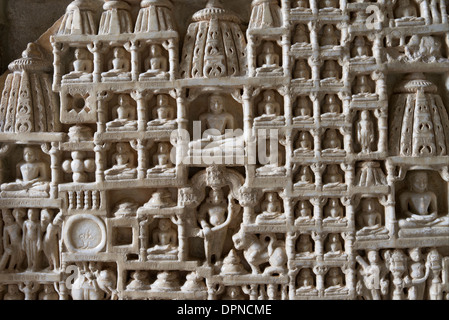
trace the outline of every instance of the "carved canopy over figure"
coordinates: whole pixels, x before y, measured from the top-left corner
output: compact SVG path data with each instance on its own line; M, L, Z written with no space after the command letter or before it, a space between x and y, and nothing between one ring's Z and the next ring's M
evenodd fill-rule
M240 21L238 17L224 9L219 0L210 0L205 9L199 11L193 15L192 22L189 26L184 43L181 67L181 76L184 78L214 78L230 76L241 76L245 74L247 68L246 49L246 43L245 36L239 25Z
M393 109L393 112L390 125L390 150L393 155L419 157L444 156L448 155L449 143L449 119L448 114L441 97L438 93L438 88L431 82L427 80L424 74L420 73L415 73L406 76L396 89L390 105Z

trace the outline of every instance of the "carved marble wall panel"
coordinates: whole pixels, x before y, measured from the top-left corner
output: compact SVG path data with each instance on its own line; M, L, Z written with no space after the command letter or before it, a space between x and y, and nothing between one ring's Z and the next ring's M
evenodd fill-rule
M116 299L349 300L390 300L449 299L449 32L447 1L281 0L239 0L249 14L246 21L230 9L225 0L193 1L198 8L185 27L179 19L179 0L105 1L100 7L87 0L74 0L49 39L52 53L32 42L19 59L11 63L0 103L0 230L0 298L7 300L33 299L90 300Z

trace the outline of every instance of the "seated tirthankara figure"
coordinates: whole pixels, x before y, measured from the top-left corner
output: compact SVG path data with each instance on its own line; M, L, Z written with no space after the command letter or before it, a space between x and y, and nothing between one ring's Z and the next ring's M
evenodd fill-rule
M338 37L334 26L330 24L328 24L324 26L323 36L322 34L320 45L324 47L328 46L332 47L340 45L340 41L339 37Z
M296 243L296 252L299 257L304 258L312 258L315 256L314 251L314 247L313 242L310 235L308 234L301 234L298 239Z
M214 93L209 99L209 111L198 116L204 129L203 134L203 138L189 143L189 153L191 154L196 151L201 151L206 150L210 154L217 154L221 155L226 154L229 152L235 153L239 150L243 150L244 146L244 135L238 135L234 132L226 132L227 130L232 131L235 129L235 123L234 116L227 112L225 110L223 97Z
M344 277L340 268L331 268L328 273L326 277L326 286L325 293L330 295L337 294L335 295L341 294L345 294L348 292L348 288L345 287L345 284Z
M293 39L293 46L311 46L308 34L308 29L305 24L298 24L296 27L295 33Z
M136 109L132 104L131 99L128 95L123 94L118 97L118 105L112 109L112 115L115 119L105 124L107 131L132 131L137 130Z
M376 201L372 198L367 198L362 200L362 211L358 215L357 221L361 229L356 232L357 237L361 237L369 239L371 238L375 239L382 238L388 238L388 230L382 224L382 215L380 211L376 207Z
M418 17L418 12L416 8L416 7L410 2L414 0L398 0L398 5L394 12L395 18L398 19L405 20L412 19Z
M135 157L129 143L117 143L116 148L116 152L112 156L113 165L111 169L105 170L105 180L133 179L136 178L137 170L135 164Z
M337 198L330 198L328 203L326 207L325 205L324 212L324 218L323 222L326 223L339 223L344 222L344 209Z
M341 109L341 102L335 94L327 94L324 99L324 102L322 108L322 113L321 118L324 119L336 118L342 116Z
M16 167L16 182L7 183L1 184L1 192L0 196L4 198L29 197L35 198L36 197L49 197L50 179L48 164L42 161L39 161L38 149L31 147L25 147L23 151L23 161L19 162Z
M313 110L312 103L308 97L304 96L300 96L297 102L297 106L294 111L294 117L295 115L294 121L309 122L313 122Z
M301 131L299 134L298 139L295 145L296 150L295 148L294 152L295 156L312 156L314 153L314 146L313 139L310 133L306 131Z
M275 54L274 43L269 41L263 44L262 53L258 57L258 64L260 67L256 69L257 74L278 75L282 75L283 73L282 67L280 67L280 57L276 52Z
M323 147L322 154L328 156L342 156L346 153L345 152L342 148L342 143L337 134L337 133L336 129L328 129L325 134L324 136L323 143Z
M340 172L339 173L338 166L335 164L330 164L327 169L327 171L324 176L323 178L323 182L324 184L323 189L337 189L346 188L343 177Z
M162 55L162 49L160 45L152 45L150 50L150 56L145 60L144 65L146 72L139 76L139 80L145 80L153 78L160 78L164 79L168 78L168 62L167 58Z
M282 165L283 161L283 155L278 148L274 147L271 142L271 139L267 139L265 144L266 148L267 159L267 163L261 166L256 169L256 175L261 176L280 176L285 175L286 171L286 167ZM279 143L276 140L275 143ZM271 149L274 148L274 151Z
M148 129L154 129L158 127L169 128L175 128L176 124L175 111L174 107L170 105L168 95L157 95L157 106L153 110L153 120L148 122Z
M336 258L340 257L344 257L345 255L342 243L339 235L337 234L330 234L328 238L328 240L325 245L325 252L324 257L328 259Z
M298 279L297 284L298 282L298 289L296 289L296 294L303 295L317 295L318 291L315 286L314 275L310 268L304 268L299 272Z
M175 260L178 251L177 242L177 233L176 229L172 225L172 223L169 219L165 218L163 219L159 219L158 226L157 228L153 230L153 242L155 245L147 250L148 256L149 259L154 258L155 255L163 255L165 260L170 256L174 256Z
M121 80L125 81L131 79L131 74L130 72L131 68L131 64L129 60L126 56L126 52L124 48L120 47L115 47L113 51L114 58L112 60L110 64L110 70L106 72L102 73L103 80Z
M371 49L370 47L367 43L364 36L356 36L354 40L354 46L351 51L352 59L350 60L364 60L372 58L371 55Z
M326 60L324 63L322 73L322 81L326 81L326 82L339 80L340 75L339 68L341 68L337 62L333 60Z
M445 227L443 232L448 234L447 227L449 227L449 214L438 218L438 213L437 198L435 193L431 191L428 191L428 176L426 172L421 171L410 172L408 182L409 189L401 194L399 195L400 208L401 214L407 218L399 220L399 227L402 229L417 229L427 227L433 227L441 226ZM423 231L423 235L428 235L428 231Z
M63 81L67 81L74 82L78 81L83 82L87 82L92 81L93 77L92 75L93 69L93 62L89 57L89 53L87 49L83 48L77 48L75 51L75 60L73 63L73 71L68 74L63 76Z
M302 224L309 223L314 223L313 219L312 218L312 214L313 210L311 205L308 201L304 200L300 200L297 204L295 210L295 214L296 218L295 222L298 223Z
M302 11L310 11L311 9L309 7L309 0L298 0L296 1L296 5L293 9L299 10Z
M339 1L337 0L320 0L319 3L319 8L322 9L328 10L332 10L332 11L338 8L339 6Z
M294 185L295 188L308 188L312 189L315 188L314 180L314 176L309 166L303 166L298 173L295 178L296 181Z
M160 142L157 147L157 152L154 156L153 159L155 166L147 171L147 175L151 175L156 174L158 175L163 174L173 175L176 171L175 167L171 161L170 156L171 149L170 144L165 142Z
M256 223L261 224L272 224L285 223L285 215L282 211L282 207L281 202L278 198L277 194L274 192L268 192L265 197L265 200L262 202L261 207L262 213L258 215L256 219Z
M373 94L373 89L370 84L369 79L367 75L356 76L356 82L353 88L353 91L354 95L368 96Z
M284 122L284 117L280 115L281 113L281 108L280 104L276 101L275 96L275 92L272 90L266 90L263 95L263 101L259 103L258 107L258 111L261 116L255 118L254 121L257 124L267 123L271 125L279 124L280 125L284 125L285 121Z
M311 76L310 68L307 63L306 60L302 59L299 59L295 65L295 69L293 74L293 78L296 80L302 81L309 80Z

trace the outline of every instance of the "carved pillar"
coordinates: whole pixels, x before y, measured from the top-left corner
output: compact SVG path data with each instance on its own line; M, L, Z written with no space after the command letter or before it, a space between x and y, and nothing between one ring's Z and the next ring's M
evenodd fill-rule
M373 42L373 55L375 59L377 64L379 65L383 62L382 53L383 49L383 45L382 41L383 35L380 33L376 33L375 36L375 38Z
M95 174L97 183L105 181L104 180L104 174L106 158L105 155L106 155L106 151L109 149L110 145L109 143L105 143L101 145L102 144L95 143L94 152L95 150L95 159L96 169Z
M125 48L129 51L131 52L131 69L132 81L138 81L140 72L140 51L142 48L142 43L138 40L134 40L129 42Z
M147 91L138 91L136 90L131 93L131 97L136 101L137 101L137 107L138 127L138 131L146 131L147 121L148 123L148 118L146 104L151 95L149 95Z
M254 35L248 35L247 53L248 61L248 76L251 77L255 77L256 73L256 66L257 68L256 61L257 57L256 56L256 52L255 48L256 44L256 40Z
M327 166L321 163L315 163L311 165L311 169L312 169L315 175L315 185L317 190L321 190L323 185L322 181L322 177L323 173Z
M385 210L385 227L388 229L390 238L395 238L397 237L398 227L398 223L396 217L396 210L395 208L396 204L394 198L395 188L391 188L391 193L388 195L384 195L386 196L379 197L379 201L382 206L384 206Z
M239 202L243 207L243 224L251 224L255 222L255 218L254 207L256 206L259 197L257 191L250 188L245 187L241 187L239 191Z
M51 170L51 174L50 195L51 198L54 199L58 198L58 185L62 182L62 178L60 165L61 161L61 153L59 149L59 143L57 142L52 142L51 144L52 148L50 150L51 165L50 166Z
M324 249L324 239L326 238L327 234L325 233L321 233L314 231L312 231L312 238L315 242L315 252L318 257L317 258L318 260L322 260L323 259Z
M355 209L358 205L360 200L359 198L351 197L343 197L340 199L345 208L345 214L346 218L348 221L348 226L351 230L355 230Z
M282 35L282 42L283 62L284 76L286 77L290 77L291 75L291 65L290 52L291 42L290 33L289 33Z
M58 290L59 296L59 300L68 300L69 298L69 293L67 289L65 281L60 281L59 284L59 292Z
M348 155L354 152L353 148L353 144L352 129L351 127L342 127L344 128L340 128L340 132L342 133L344 142L343 145L344 149Z
M441 0L440 3L441 21L443 24L447 24L448 22L448 14L446 1Z
M147 261L148 238L149 238L148 233L148 225L151 221L153 219L148 218L147 219L143 219L139 221L139 243L140 247L139 252L140 253L139 257L139 261L143 262Z
M97 121L97 132L99 133L103 133L106 131L107 113L107 104L111 99L113 97L113 93L105 91L104 91L97 94L98 108L97 112L98 116Z
M147 174L148 164L147 150L151 148L154 143L154 141L146 141L141 139L137 139L137 140L130 141L130 144L133 149L137 151L138 157L137 178L137 179L141 180L146 178Z
M427 25L431 25L432 23L429 4L427 0L422 0L417 2L420 2L420 7L421 17L423 17L424 18Z
M9 153L9 152L13 150L12 145L13 144L2 144L1 148L0 149L0 184L5 182L4 175L7 170L4 165L4 159Z
M316 286L321 296L324 294L325 286L325 274L327 273L328 269L327 267L320 265L318 265L314 267L313 270L316 275Z
M321 135L323 130L320 128L316 128L318 129L312 129L311 131L314 141L314 151L315 157L320 157L321 155L322 148L321 143Z
M348 186L352 186L354 185L355 175L354 164L341 164L341 167L345 174L345 184Z
M94 65L93 76L93 81L96 82L101 82L102 63L102 59L103 43L99 41L92 42L94 43L88 45L88 50L92 53L94 57L93 61Z
M67 50L63 44L54 42L54 40L52 37L51 42L53 50L53 65L54 69L53 82L53 91L57 92L60 90L60 86L62 79L62 68L61 57L62 53Z
M178 44L178 39L169 39L168 42L168 48L167 48L169 56L169 68L170 80L175 80L177 76L177 71L179 68L178 61L179 59L178 54L178 50L177 42Z
M256 158L256 144L255 146L256 141L253 135L253 122L254 116L253 111L253 107L254 89L249 86L244 86L242 98L243 105L244 123L244 132L245 142L247 147L248 163L251 164L255 164L257 159Z

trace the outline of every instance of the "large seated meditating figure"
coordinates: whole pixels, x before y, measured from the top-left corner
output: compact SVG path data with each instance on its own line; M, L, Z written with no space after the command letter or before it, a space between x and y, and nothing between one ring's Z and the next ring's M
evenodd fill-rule
M105 124L108 131L133 131L137 130L136 109L132 104L131 99L128 95L123 94L118 97L118 104L112 110L112 114L115 119Z
M89 59L89 53L87 49L83 48L77 48L75 51L75 60L73 63L73 71L63 77L62 79L67 81L67 80L71 82L76 81L87 82L92 81L93 78L92 73L94 68L93 63L91 59Z
M235 135L235 132L226 132L227 130L232 131L235 129L235 121L233 116L225 110L224 101L223 97L217 94L212 94L209 99L209 110L198 117L204 129L202 139L193 141L189 145L189 154L192 150L208 150L212 154L218 154L222 155L226 150L226 152L238 150L243 150L244 146L244 135Z
M402 228L415 228L439 226L449 227L449 215L442 217L438 217L438 213L437 198L435 193L431 191L428 191L428 176L426 172L422 171L417 171L409 173L409 189L399 195L400 209L402 215L407 218L399 220L399 226Z
M1 189L2 191L0 195L5 198L12 197L48 197L50 176L47 163L40 161L37 148L29 147L25 147L23 151L23 161L19 162L16 167L17 169L16 181L14 182L2 184Z

